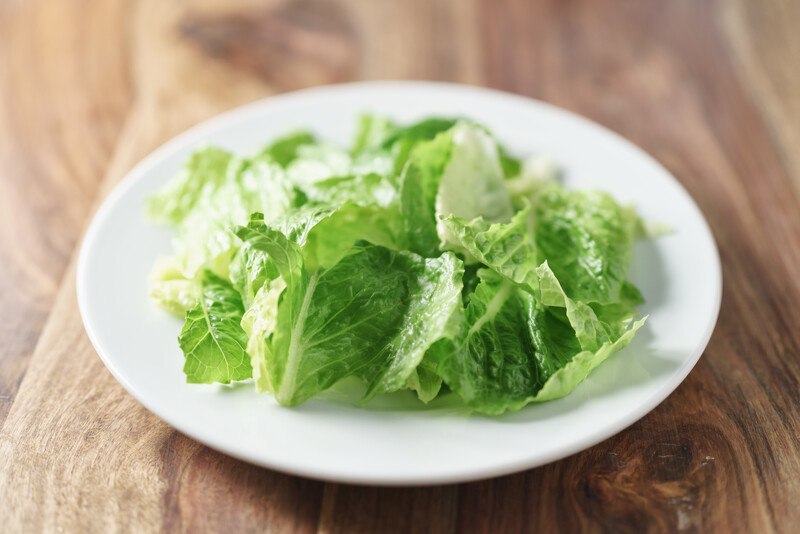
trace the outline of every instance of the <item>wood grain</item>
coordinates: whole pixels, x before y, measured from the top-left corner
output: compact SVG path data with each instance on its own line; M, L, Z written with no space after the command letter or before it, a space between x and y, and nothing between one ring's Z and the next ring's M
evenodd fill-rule
M48 2L34 1L25 3L0 2L0 122L0 289L0 424L5 419L56 294L68 260L81 231L97 187L113 151L120 130L130 107L127 42L122 39L125 13L122 2L103 4L86 14L78 2L66 1L50 6Z
M798 38L791 19L798 9L792 0L752 3L679 0L668 2L472 0L386 2L205 0L201 2L5 2L0 0L0 261L0 519L6 531L170 531L373 532L712 531L729 532L800 532L800 313L800 156ZM633 427L583 453L526 473L475 483L429 488L384 489L320 483L255 468L212 451L172 430L138 405L105 370L85 337L75 301L74 254L76 240L96 204L135 162L170 136L218 111L274 93L312 85L367 78L427 78L487 85L546 100L583 114L624 134L667 166L698 201L719 243L725 284L720 322L702 361L673 395Z

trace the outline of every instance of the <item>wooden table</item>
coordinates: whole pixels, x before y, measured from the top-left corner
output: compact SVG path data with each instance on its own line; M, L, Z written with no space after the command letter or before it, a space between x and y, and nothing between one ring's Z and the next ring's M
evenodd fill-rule
M722 532L800 531L800 34L800 1L540 1L452 0L255 2L247 0L162 1L0 0L0 530L8 532L123 530L322 532L481 532L574 530L645 531L713 529ZM174 431L136 403L107 372L87 340L76 308L75 253L83 230L99 201L132 165L166 139L213 113L272 94L318 84L373 78L424 78L479 84L532 96L583 114L619 132L647 150L671 170L699 203L718 240L724 268L724 294L719 324L704 357L682 386L651 414L612 439L563 461L516 475L476 483L417 489L381 489L321 483L256 468L212 451Z

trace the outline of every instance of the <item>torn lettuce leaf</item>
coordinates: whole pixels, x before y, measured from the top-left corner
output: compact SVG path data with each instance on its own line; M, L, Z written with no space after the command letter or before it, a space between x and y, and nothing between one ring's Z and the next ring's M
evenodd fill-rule
M490 222L504 222L510 220L514 213L510 194L506 186L499 159L497 146L492 138L483 128L460 121L452 130L452 146L449 160L441 177L435 200L436 227L440 248L447 248L457 242L441 219L453 215L470 220L480 217Z
M354 155L349 151L328 143L321 143L313 145L305 145L298 147L295 159L287 166L286 171L290 182L303 191L310 189L317 183L328 179L373 174L384 176L392 176L393 159L389 153L384 151L371 153L364 155Z
M316 205L337 205L349 201L363 205L375 204L385 207L398 202L399 198L398 185L390 178L376 174L371 174L335 177L320 180L306 187L304 191L309 202Z
M196 306L199 297L197 284L191 279L186 278L180 269L175 263L174 258L167 256L158 257L150 274L148 294L151 300L170 312L181 317L185 316L186 311Z
M245 308L249 308L255 299L257 294L265 284L279 276L277 270L266 253L249 245L245 242L236 252L230 264L229 279L242 298Z
M438 235L436 231L436 200L440 181L450 157L452 149L452 132L446 131L430 141L422 143L415 148L403 170L400 180L400 197L401 213L410 250L424 256L435 256L438 252Z
M266 147L261 151L260 155L269 159L280 166L284 168L286 167L297 158L300 147L315 144L316 140L312 133L304 131L299 131L290 134L278 139Z
M359 117L359 123L358 128L351 151L352 154L356 156L360 154L377 151L382 149L385 142L392 136L396 134L398 127L395 122L386 117L372 114L364 114Z
M320 267L330 268L343 257L356 241L363 240L395 250L401 250L405 247L399 211L374 205L363 206L350 202L338 206L332 207L306 206L285 217L274 220L267 224L260 213L253 214L247 228L240 228L236 233L244 240L247 235L252 247L254 236L251 231L260 231L267 227L281 232L286 238L300 246L303 252L305 262L313 271Z
M529 205L515 214L509 223L490 223L481 218L476 218L471 221L451 215L440 220L451 236L451 243L447 248L465 252L468 264L477 263L490 268L519 284L527 284L532 289L535 285L535 269L537 261L533 214Z
M436 259L426 259L407 252L397 252L363 242L350 249L347 255L330 268L311 271L306 267L301 247L280 232L265 226L252 225L238 234L253 246L264 250L273 260L286 287L278 305L276 325L263 351L269 386L280 404L297 405L348 376L360 377L368 386L367 397L404 388L430 345L447 334L450 316L459 309L461 288L461 262L448 253Z
M229 164L233 157L230 152L217 148L210 147L194 152L177 177L155 194L148 198L147 205L147 215L154 222L171 225L178 225L204 196L218 187L226 178Z
M631 258L638 220L633 210L619 205L607 194L595 191L572 191L553 185L541 191L534 200L535 238L540 262L546 260L570 297L577 300L604 304L619 300L621 289L626 280Z
M433 346L425 360L452 390L457 393L468 406L482 413L501 413L506 410L522 407L535 392L540 382L534 356L535 350L529 329L529 322L526 314L528 294L519 290L512 282L490 271L479 272L480 282L470 297L459 334L454 338L445 338Z
M484 270L479 273L480 282L470 298L461 332L455 339L445 338L434 346L425 360L464 401L477 412L494 415L510 410L518 410L528 403L556 399L572 391L598 365L615 352L627 345L644 320L632 324L628 318L613 317L611 325L602 321L588 305L567 298L548 265L544 263L536 271L539 282L533 294L493 271Z
M617 310L610 310L599 307L595 309L586 303L570 299L565 293L555 275L546 262L536 269L539 280L539 301L542 306L555 309L563 308L569 323L581 348L581 352L573 356L562 366L551 366L547 381L543 386L542 391L537 394L535 401L549 400L563 396L572 391L596 367L612 354L628 344L637 330L644 324L646 318L633 322L635 307L639 302L633 294L630 300L620 302ZM538 346L540 352L553 345L551 340L543 339Z
M244 313L241 297L228 281L219 277L210 271L204 270L198 280L200 298L196 306L187 312L185 323L179 337L179 344L185 356L184 372L189 383L228 383L249 378L252 374L250 359L246 351L247 337L240 324Z
M592 191L568 191L557 185L550 185L540 191L524 204L509 222L491 224L482 218L470 220L452 215L439 220L451 236L449 245L442 248L465 252L468 262L476 261L502 274L519 284L526 284L533 289L536 279L534 268L543 262L547 261L569 297L576 300L601 305L614 303L629 297L641 302L641 297L630 297L633 292L639 293L626 279L639 220L630 208L622 207L606 194Z
M406 164L412 151L420 144L432 140L442 133L451 130L456 123L456 119L448 118L432 117L402 128L398 128L383 141L382 147L392 154L394 163L393 167L396 173L400 173Z
M410 155L401 177L401 208L404 217L411 250L426 256L435 256L441 249L454 248L458 243L441 219L453 215L470 220L477 217L482 217L491 222L506 221L514 215L510 194L506 186L495 143L483 128L464 122L459 122L451 129L441 134L431 141L419 144Z
M176 314L189 307L188 293L181 286L188 287L202 269L207 269L224 278L237 276L230 273L231 262L235 260L240 242L231 229L237 224L246 224L253 212L261 212L269 219L281 216L295 208L296 192L288 180L283 169L274 163L269 156L260 156L252 160L230 156L227 152L209 148L197 152L175 183L170 183L149 200L149 215L161 221L168 220L177 227L173 242L173 255L162 260L150 274L150 295L158 303ZM174 199L173 195L184 196L190 190L191 202ZM249 282L238 278L237 289L241 289ZM253 295L242 295L247 302Z
M276 278L266 281L257 292L252 303L244 314L241 322L241 326L248 338L246 350L251 359L252 373L257 392L272 392L273 389L268 369L269 353L269 341L277 325L278 305L281 296L286 287L285 281L278 275Z

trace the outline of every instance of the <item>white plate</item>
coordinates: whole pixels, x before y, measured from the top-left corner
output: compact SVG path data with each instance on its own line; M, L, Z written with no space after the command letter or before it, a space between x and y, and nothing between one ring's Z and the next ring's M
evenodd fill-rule
M80 309L88 335L104 363L120 383L147 408L180 431L213 448L254 464L320 479L360 483L394 485L446 483L500 475L533 467L570 455L610 437L648 413L681 383L705 348L717 319L721 294L721 272L716 246L705 220L688 194L662 166L629 142L598 125L561 109L525 98L473 87L421 82L377 82L317 88L274 97L231 111L198 126L164 145L134 168L99 209L86 235L78 262L77 284ZM143 200L173 176L192 150L208 142L239 152L252 152L276 136L307 126L324 138L347 144L352 137L357 114L366 111L382 112L404 122L430 115L467 116L486 124L513 151L522 155L538 152L550 155L565 169L568 187L600 187L624 202L632 202L646 219L667 223L674 233L636 244L632 275L648 301L640 310L651 319L629 347L607 361L568 397L496 418L463 415L444 406L428 410L410 409L393 397L358 409L327 395L291 409L278 407L269 395L256 395L250 383L231 387L186 385L182 371L183 358L176 341L181 322L154 307L147 299L147 275L157 255L169 251L170 233L143 220Z

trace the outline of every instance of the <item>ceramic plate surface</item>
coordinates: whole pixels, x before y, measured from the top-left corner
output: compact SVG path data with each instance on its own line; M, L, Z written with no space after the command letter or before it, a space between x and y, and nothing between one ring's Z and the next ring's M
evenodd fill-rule
M258 465L320 479L369 484L404 485L456 482L500 475L551 462L602 441L636 421L665 399L685 378L705 348L717 319L721 293L721 271L716 245L701 212L680 184L657 162L629 142L602 127L566 111L533 100L474 87L420 82L375 82L316 88L266 99L213 118L167 143L134 168L101 206L87 232L79 258L77 281L80 310L90 339L108 369L138 401L173 427L217 450ZM241 153L252 153L275 137L292 130L309 128L323 138L349 144L360 112L379 112L404 122L430 115L467 116L486 124L515 154L549 154L564 170L567 187L603 189L621 201L634 203L642 217L670 225L672 234L636 243L631 277L648 300L640 311L651 318L630 346L604 363L568 397L495 418L465 415L444 405L419 410L401 393L358 408L329 393L292 409L280 408L268 394L256 395L251 384L228 386L186 385L182 371L183 359L176 340L182 322L157 308L147 298L147 276L156 256L170 250L171 231L149 224L144 217L144 199L174 176L193 149L211 143Z

